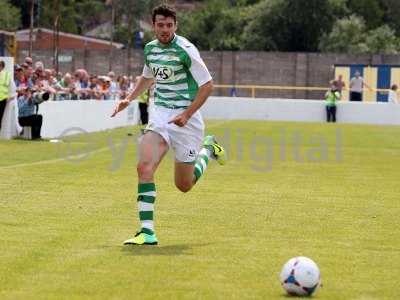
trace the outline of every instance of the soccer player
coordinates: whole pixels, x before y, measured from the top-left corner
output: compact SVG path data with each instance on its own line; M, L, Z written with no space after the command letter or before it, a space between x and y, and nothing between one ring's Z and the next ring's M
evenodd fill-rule
M199 109L205 102L212 91L213 85L211 76L196 47L186 39L175 34L177 28L176 11L167 5L161 5L154 8L152 14L152 21L156 39L145 46L144 53L144 67L142 75L133 91L125 99L118 102L113 112L112 117L128 106L130 102L136 98L155 82L154 103L154 109L150 115L150 119L138 146L139 160L137 165L138 179L138 206L141 229L133 238L126 240L123 244L134 244L138 245L147 244L153 245L158 243L154 230L153 218L156 195L156 187L154 181L154 173L170 147L175 151L175 185L181 192L188 192L202 176L206 169L210 158L215 159L221 165L225 163L225 151L216 141L214 136L206 136L203 141L204 125Z

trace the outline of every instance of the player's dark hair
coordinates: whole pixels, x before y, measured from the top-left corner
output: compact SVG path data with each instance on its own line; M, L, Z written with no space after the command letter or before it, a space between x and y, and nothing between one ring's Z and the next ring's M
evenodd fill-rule
M4 61L0 61L0 66L1 68L5 68L5 62Z
M155 23L156 14L157 15L161 15L165 17L171 17L173 18L175 23L176 23L176 13L175 9L165 4L162 4L155 7L152 12L152 22Z

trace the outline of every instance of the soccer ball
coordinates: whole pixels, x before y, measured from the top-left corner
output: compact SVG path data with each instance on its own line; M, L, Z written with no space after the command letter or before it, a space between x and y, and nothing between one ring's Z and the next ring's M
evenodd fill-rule
M316 291L320 284L320 272L318 267L316 263L310 259L306 257L299 256L291 259L283 266L280 276L281 285L286 291L289 295L306 296L310 296Z

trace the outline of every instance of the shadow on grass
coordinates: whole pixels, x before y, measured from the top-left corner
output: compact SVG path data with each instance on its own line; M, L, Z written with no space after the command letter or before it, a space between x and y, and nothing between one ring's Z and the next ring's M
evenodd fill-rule
M306 298L310 299L310 296L300 296L285 294L281 294L281 299L308 299ZM313 296L312 298L314 298Z
M188 255L192 255L191 250L195 248L203 247L211 244L209 243L199 243L197 244L188 244L168 245L164 246L160 245L130 245L122 246L121 249L122 252L128 255L139 256L171 256Z

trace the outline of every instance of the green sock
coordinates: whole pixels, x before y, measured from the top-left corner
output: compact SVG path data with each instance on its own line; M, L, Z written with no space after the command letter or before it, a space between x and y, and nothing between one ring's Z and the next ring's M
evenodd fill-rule
M138 205L139 217L141 224L142 232L149 234L154 234L154 223L153 219L154 211L154 204L156 196L156 189L154 183L139 183L138 186L138 199L137 197Z
M196 160L195 165L194 171L195 181L197 182L204 173L207 167L209 160L211 153L210 155L210 150L204 147L203 147L199 153L199 154Z

